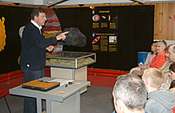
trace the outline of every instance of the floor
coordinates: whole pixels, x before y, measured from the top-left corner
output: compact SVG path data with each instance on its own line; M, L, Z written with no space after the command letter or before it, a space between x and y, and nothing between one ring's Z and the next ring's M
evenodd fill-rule
M112 92L112 88L101 87L97 87L91 86L92 87L88 87L88 91L82 94L81 95L81 106L80 104L81 113L112 113L113 109L112 97L111 92ZM12 113L23 113L23 97L15 96L7 96L7 99L10 105L10 110L11 108ZM0 103L0 113L9 113L7 107L3 98L1 98Z

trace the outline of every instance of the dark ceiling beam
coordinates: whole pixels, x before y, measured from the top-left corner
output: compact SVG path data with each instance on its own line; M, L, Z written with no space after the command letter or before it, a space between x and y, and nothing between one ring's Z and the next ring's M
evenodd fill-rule
M144 5L144 3L138 0L129 0L135 3L137 3L141 5Z
M59 1L52 4L49 4L48 7L50 8L58 4L62 3L66 1L69 1L67 0L59 0Z

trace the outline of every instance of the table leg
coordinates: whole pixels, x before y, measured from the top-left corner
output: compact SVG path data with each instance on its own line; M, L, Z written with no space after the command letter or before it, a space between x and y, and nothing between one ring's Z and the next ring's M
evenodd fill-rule
M46 100L46 113L52 113L51 108L51 101L50 100Z
M42 102L41 104L42 100L41 98L36 98L37 102L37 113L42 113L42 104L41 106Z

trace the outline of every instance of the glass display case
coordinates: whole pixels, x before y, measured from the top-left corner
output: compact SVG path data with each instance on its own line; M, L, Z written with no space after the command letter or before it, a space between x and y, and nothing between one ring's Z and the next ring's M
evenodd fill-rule
M96 53L88 52L79 52L65 51L61 51L63 52L59 52L51 54L48 53L46 56L46 66L54 67L65 68L70 68L75 69L83 67L91 64L96 62Z

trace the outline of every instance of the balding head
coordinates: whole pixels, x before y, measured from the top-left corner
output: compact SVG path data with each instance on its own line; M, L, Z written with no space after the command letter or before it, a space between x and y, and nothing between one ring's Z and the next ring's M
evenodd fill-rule
M145 70L144 71L142 78L148 90L149 90L150 87L155 89L159 89L164 81L164 77L163 74L159 69L155 68L149 68Z

